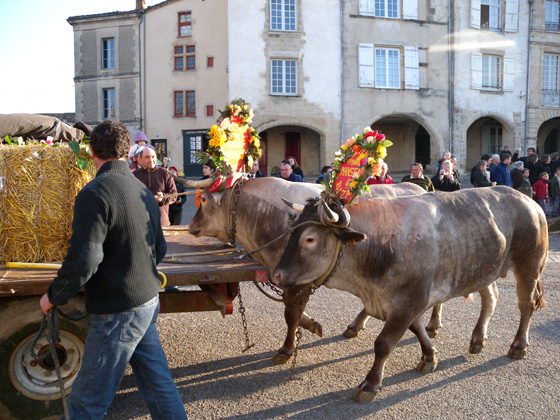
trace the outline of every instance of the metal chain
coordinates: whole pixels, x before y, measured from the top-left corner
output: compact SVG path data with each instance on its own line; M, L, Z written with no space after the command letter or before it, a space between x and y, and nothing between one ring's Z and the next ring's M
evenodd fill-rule
M231 210L232 226L228 228L228 232L230 236L230 243L235 246L236 240L236 218L237 208L238 202L242 192L243 182L244 184L245 178L243 177L233 185L232 189L233 189L232 193L234 197L233 207Z
M295 379L293 376L296 366L299 347L302 338L301 325L298 325L298 327L296 333L296 345L293 353L292 364L290 370L290 374L288 380L289 381L291 381Z
M251 344L250 342L248 330L245 313L246 310L243 304L241 293L241 288L239 283L238 285L238 293L239 305L238 312L239 312L241 316L244 333L246 347L245 348L242 352L243 353L255 345L254 343Z

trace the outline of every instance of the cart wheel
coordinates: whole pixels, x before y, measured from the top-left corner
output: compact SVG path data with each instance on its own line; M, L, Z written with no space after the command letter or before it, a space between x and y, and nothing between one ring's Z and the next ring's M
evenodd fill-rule
M38 361L31 356L31 347L40 327L42 313L40 309L38 296L34 297L2 299L0 303L0 371L9 373L0 375L0 418L35 420L63 413L62 400L58 386L53 358L48 358L43 361ZM70 321L60 316L60 338L56 346L56 353L61 365L61 373L65 383L66 394L70 393L70 388L80 368L89 321L87 317L80 321ZM83 297L79 296L70 300L62 309L68 314L74 316L85 312ZM45 335L36 343L35 352L39 355L44 353L49 349Z

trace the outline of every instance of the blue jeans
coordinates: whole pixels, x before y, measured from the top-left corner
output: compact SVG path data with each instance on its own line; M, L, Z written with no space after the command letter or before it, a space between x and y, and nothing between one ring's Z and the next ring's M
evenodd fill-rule
M554 196L552 197L553 201L553 209L552 214L553 216L557 216L560 215L560 196Z
M144 304L126 311L112 314L91 315L91 323L86 340L82 365L75 381L72 386L68 401L71 420L103 419L113 399L128 364L132 367L136 383L148 405L152 419L171 420L187 420L184 406L170 373L166 358L163 352L155 324L159 310L159 298L157 296Z

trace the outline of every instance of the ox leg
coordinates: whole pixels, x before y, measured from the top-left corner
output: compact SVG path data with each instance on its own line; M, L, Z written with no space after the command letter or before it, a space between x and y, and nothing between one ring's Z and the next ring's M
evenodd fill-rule
M481 310L479 318L473 332L469 348L469 352L472 354L476 354L481 353L487 342L487 329L489 321L495 309L499 293L495 282L486 288L479 291L481 299Z
M382 388L383 371L387 359L390 355L398 342L402 337L407 329L419 315L418 313L414 314L406 313L408 314L397 314L389 315L380 333L376 339L374 345L374 352L375 356L373 366L363 382L360 385L353 395L353 400L358 403L366 403L371 402Z
M535 299L542 298L542 284L539 279L531 282L525 282L521 277L514 273L517 280L517 286L516 286L518 301L518 306L521 314L520 323L516 336L508 352L508 357L515 359L521 359L525 357L527 352L527 347L529 343L528 336L530 321L536 304L538 304L538 300L534 300L533 296L535 295ZM539 289L536 289L538 281L539 285Z
M442 327L441 320L442 304L438 304L433 307L432 314L429 322L425 329L430 338L435 338L438 333L438 329Z
M344 332L342 336L349 338L354 338L358 336L359 331L365 329L365 325L370 317L366 312L364 308L357 316L354 321L350 324Z
M438 363L437 358L437 351L430 338L428 333L424 327L420 317L411 324L409 328L418 338L421 346L422 354L421 360L415 369L422 373L426 373L433 372L437 366Z
M295 299L292 298L302 289L297 287L292 288L288 288L285 293L285 298L290 301L285 303L285 309L284 314L287 327L287 335L283 345L273 358L273 362L277 364L282 364L287 362L291 358L296 345L296 331L301 318L310 295L311 290L309 287L305 290Z

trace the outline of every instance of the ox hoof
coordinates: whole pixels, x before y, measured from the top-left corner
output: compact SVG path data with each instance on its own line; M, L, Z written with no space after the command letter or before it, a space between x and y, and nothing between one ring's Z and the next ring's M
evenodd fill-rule
M313 322L313 324L311 328L308 330L312 333L322 338L323 336L322 325L318 322Z
M474 354L480 354L482 351L486 346L487 339L486 341L486 339L481 343L471 343L469 347L469 353Z
M513 359L519 360L525 358L525 357L527 353L527 349L517 349L513 347L512 346L508 352L507 356Z
M273 358L272 360L274 364L284 364L288 362L291 359L292 355L293 354L277 353Z
M365 391L362 389L358 388L354 393L352 398L354 402L358 403L359 404L365 404L371 402L377 396L378 392L379 391Z
M429 337L433 339L433 338L437 337L438 333L437 329L430 329L426 328L426 331Z
M432 362L421 360L417 366L416 365L416 370L421 373L430 373L434 371L436 369L438 362L437 360L431 361Z
M350 328L348 328L344 331L343 335L344 337L349 338L356 338L359 334L359 332L354 330Z

